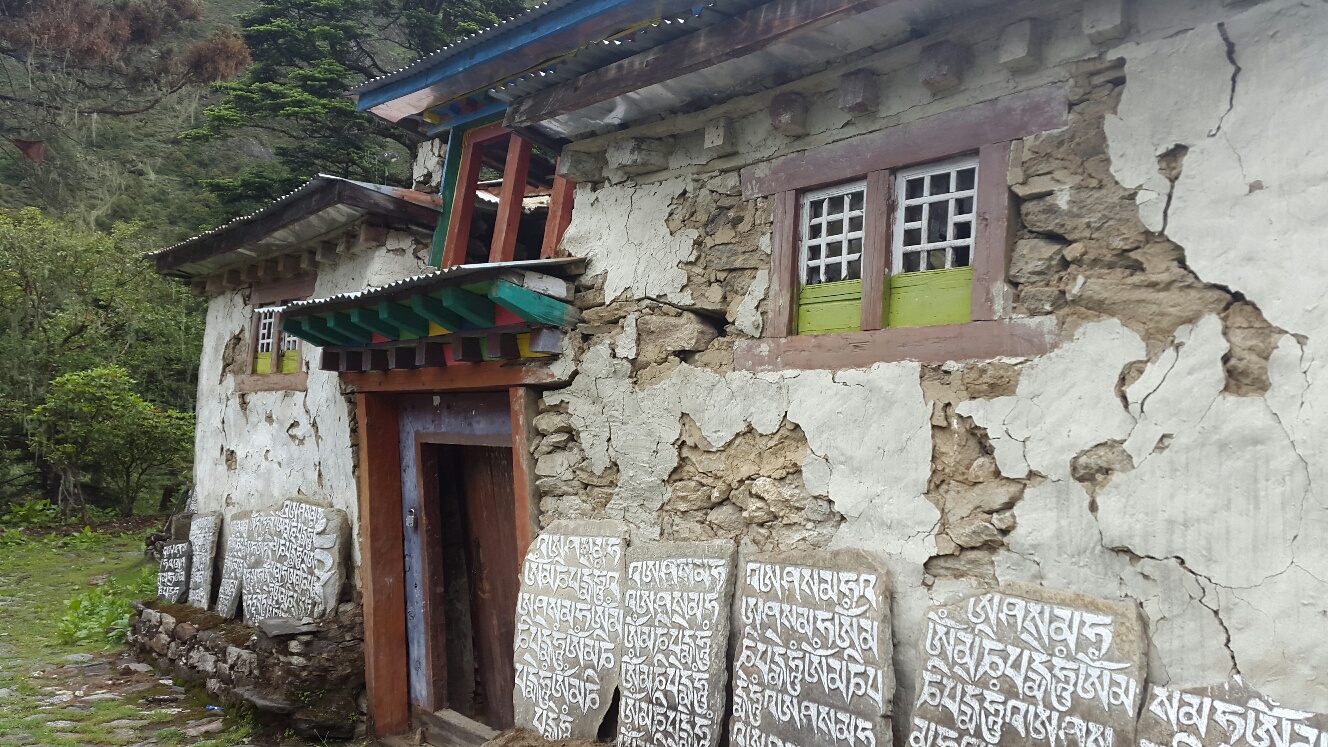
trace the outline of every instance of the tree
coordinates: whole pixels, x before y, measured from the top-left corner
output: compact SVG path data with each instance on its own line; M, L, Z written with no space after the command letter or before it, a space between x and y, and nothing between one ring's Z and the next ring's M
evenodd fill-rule
M523 11L522 0L260 0L258 7L240 17L243 35L255 62L242 78L219 86L226 100L206 110L207 126L186 135L193 138L224 137L251 129L277 136L276 162L254 168L234 178L211 180L205 184L223 200L247 210L282 195L319 171L355 179L405 183L415 136L357 111L345 94L352 86L405 65L425 54Z
M29 208L9 216L0 211L0 508L10 500L34 494L56 501L61 478L50 461L32 449L26 424L34 408L44 403L52 381L63 374L108 365L117 365L141 383L140 393L163 407L192 410L203 326L203 301L189 295L182 286L157 276L141 256L146 247L138 227L119 225L108 235L45 218L36 208Z
M97 472L110 487L121 515L130 516L140 494L153 481L171 479L188 466L193 434L193 417L177 410L160 410L133 391L133 381L122 367L107 366L62 375L53 381L45 402L33 411L33 446L69 477L66 487L78 485L79 476ZM78 498L74 506L86 506ZM69 502L62 502L62 508L68 509Z

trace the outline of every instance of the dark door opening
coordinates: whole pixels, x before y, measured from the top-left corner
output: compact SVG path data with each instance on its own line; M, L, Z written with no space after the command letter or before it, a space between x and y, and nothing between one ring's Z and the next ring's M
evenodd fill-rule
M511 448L447 444L421 444L422 510L434 527L422 537L424 554L438 560L426 563L427 603L434 607L427 638L434 665L434 690L446 708L499 730L513 726L512 694L514 685L513 643L519 571L517 558L512 459Z

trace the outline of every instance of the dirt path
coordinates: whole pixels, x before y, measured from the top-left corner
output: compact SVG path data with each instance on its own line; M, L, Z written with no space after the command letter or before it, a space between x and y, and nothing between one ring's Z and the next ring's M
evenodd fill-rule
M60 642L56 631L71 598L111 579L125 583L142 579L147 563L142 556L143 531L120 535L49 539L30 535L24 543L0 546L0 747L73 747L77 745L230 747L247 744L259 747L303 747L309 743L271 726L257 727L248 713L236 709L216 710L202 691L188 691L125 655L123 648L102 640L71 644Z

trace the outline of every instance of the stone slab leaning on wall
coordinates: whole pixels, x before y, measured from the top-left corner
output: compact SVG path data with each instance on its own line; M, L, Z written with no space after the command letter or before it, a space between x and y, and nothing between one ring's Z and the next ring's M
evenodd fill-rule
M189 581L188 601L191 605L204 609L209 607L211 600L212 583L218 537L223 515L219 512L207 512L194 515L190 525L189 536L192 549L191 571Z
M1251 688L1237 676L1233 681L1219 686L1177 692L1161 686L1151 686L1138 725L1139 747L1269 747L1273 745L1299 747L1314 747L1328 743L1328 716L1286 708Z
M189 591L190 565L192 548L189 541L166 544L162 551L158 582L158 598L164 602L177 603L184 601Z
M628 549L625 587L618 747L643 747L663 744L669 747L715 747L719 742L727 701L728 649L736 546L729 540L706 542L636 542Z
M534 540L524 560L517 604L514 649L516 680L513 695L515 725L533 730L548 739L594 739L610 705L620 677L623 584L628 532L626 525L612 521L563 521L555 522Z
M848 745L855 747L886 747L892 744L891 709L895 689L888 572L883 561L869 552L854 550L757 554L741 559L735 617L737 632L734 661L731 736L732 747L764 747L786 743L809 747Z
M298 500L288 500L276 511L253 512L248 519L248 546L242 578L244 615L246 623L251 624L273 617L310 618L318 619L331 614L336 608L345 576L345 557L349 532L345 512Z
M998 747L1109 747L1132 744L1146 677L1147 645L1143 618L1137 606L1021 584L1013 584L930 609L920 657L926 663L920 673L909 747L926 747L977 742Z

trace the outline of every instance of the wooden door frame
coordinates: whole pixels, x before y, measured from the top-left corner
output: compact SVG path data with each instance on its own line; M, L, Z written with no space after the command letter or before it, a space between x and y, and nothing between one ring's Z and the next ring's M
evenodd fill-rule
M381 737L406 732L411 728L406 621L404 530L402 523L401 445L398 395L385 392L365 392L356 395L359 457L359 499L362 591L364 610L364 652L370 735ZM518 569L538 527L538 508L532 447L536 434L532 422L538 410L539 391L529 386L508 387L512 447L514 504ZM417 433L415 451L418 460L423 442Z

